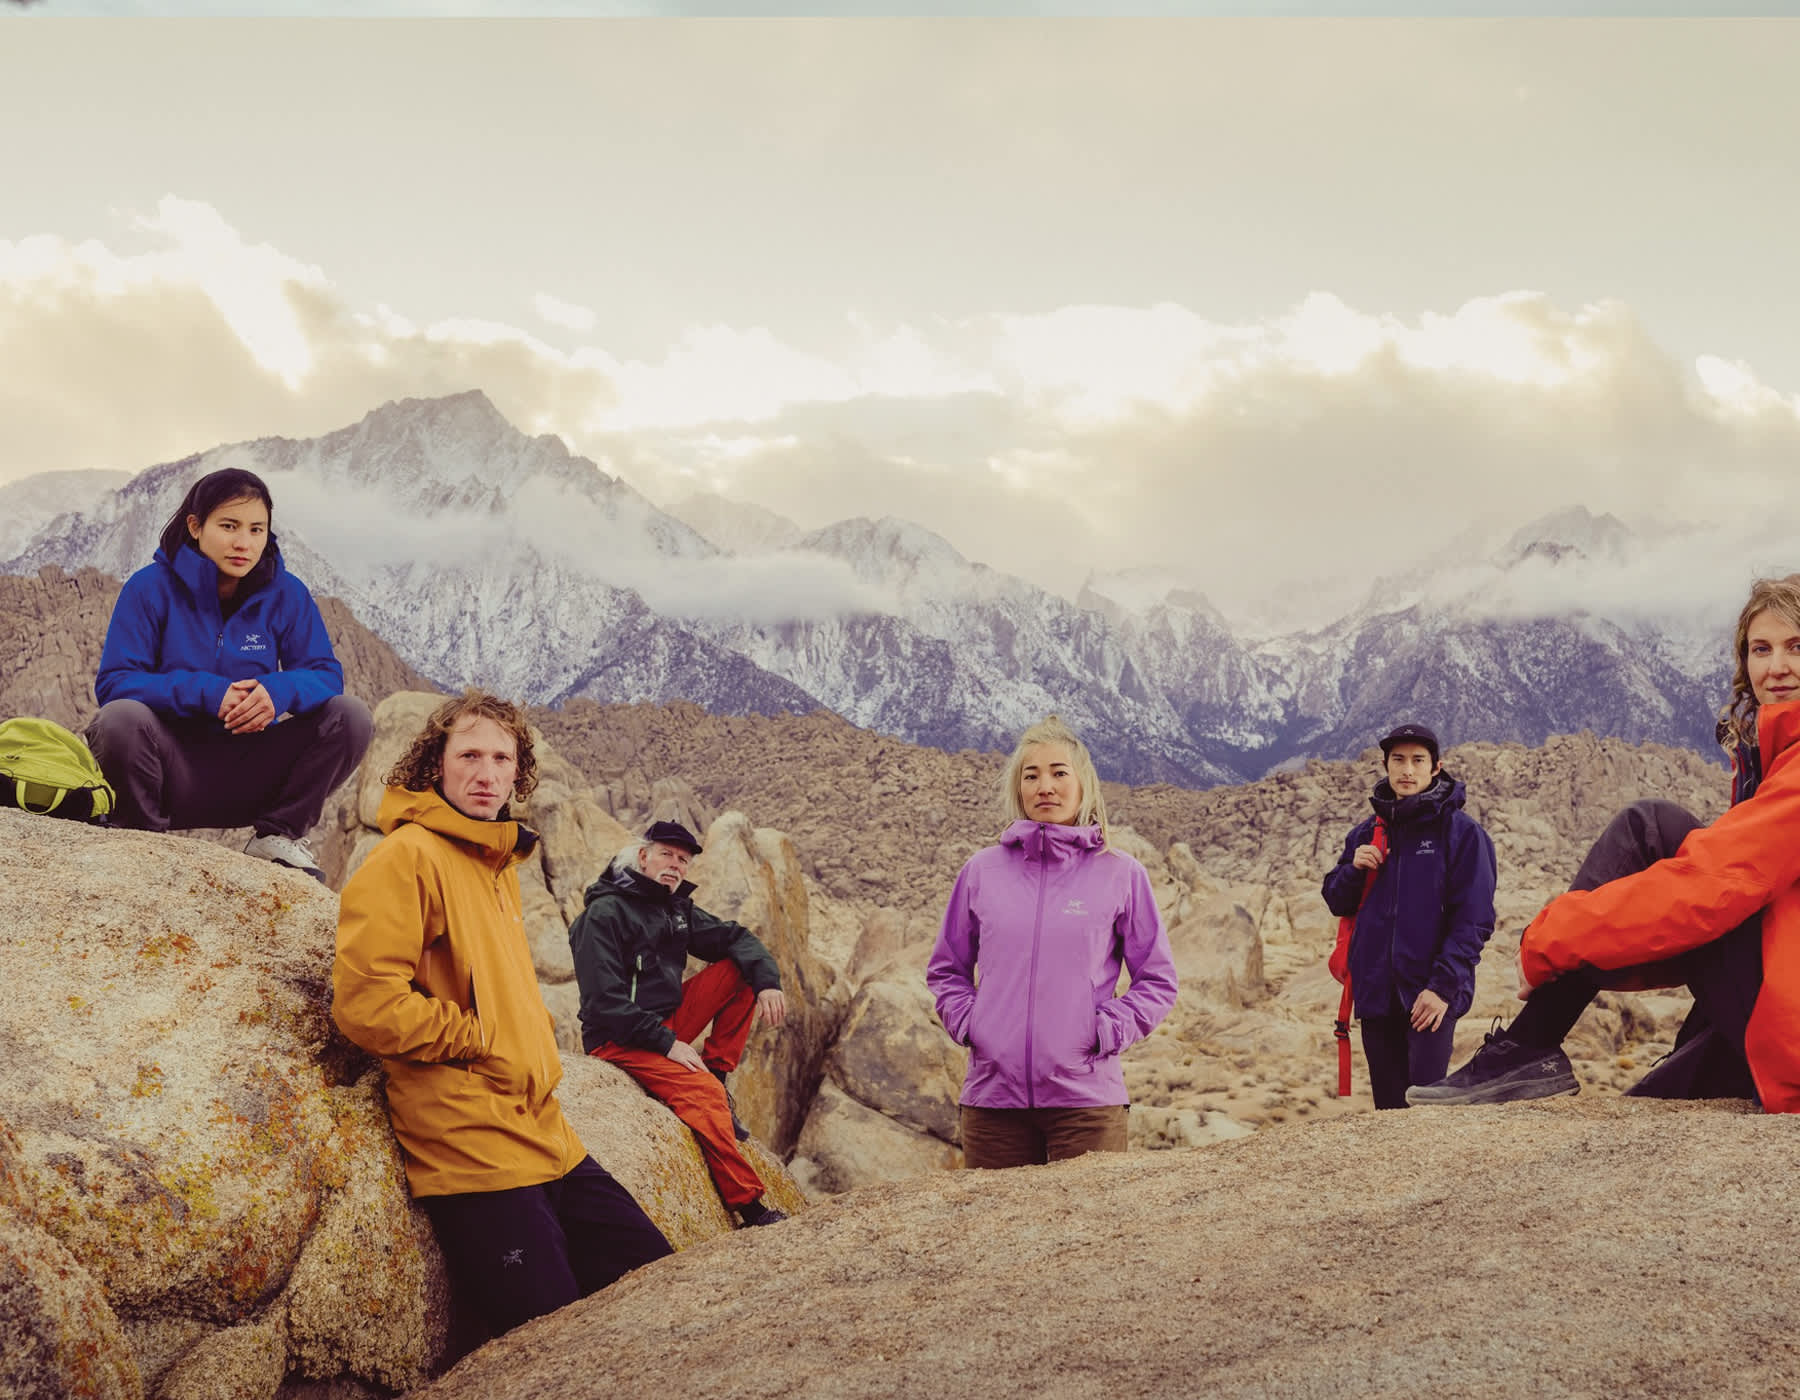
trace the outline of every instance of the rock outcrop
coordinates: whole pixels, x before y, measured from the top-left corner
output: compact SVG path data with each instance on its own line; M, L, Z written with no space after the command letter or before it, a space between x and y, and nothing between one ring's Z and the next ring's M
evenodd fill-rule
M1800 1147L1800 1121L1750 1114L1741 1103L1669 1105L1619 1098L1363 1115L1196 1150L1084 1158L1050 1167L942 1175L862 1189L763 1235L733 1257L730 1287L715 1243L490 1345L419 1394L419 1400L533 1399L583 1393L603 1367L615 1400L748 1393L1036 1400L1036 1396L1503 1395L1692 1397L1786 1392L1800 1372L1800 1347L1791 1328L1791 1163ZM777 1339L747 1360L735 1338Z
M0 975L8 989L8 1016L0 1028L0 1317L8 1340L0 1373L12 1394L192 1397L223 1395L258 1400L306 1380L395 1391L423 1382L444 1357L447 1339L446 1281L427 1220L411 1204L382 1097L380 1068L339 1036L328 1017L337 898L309 878L203 843L84 826L0 810ZM566 1065L565 1106L589 1150L635 1193L679 1246L731 1229L689 1133L614 1068L574 1055ZM774 1200L797 1212L805 1203L772 1154L755 1148Z

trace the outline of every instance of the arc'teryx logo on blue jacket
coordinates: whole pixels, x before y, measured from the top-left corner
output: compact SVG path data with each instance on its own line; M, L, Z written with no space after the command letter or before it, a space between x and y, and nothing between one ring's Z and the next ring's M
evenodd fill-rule
M153 562L128 578L112 613L95 682L96 697L102 705L118 699L136 699L165 716L216 717L231 681L255 678L267 688L277 715L310 711L344 691L343 674L317 606L303 583L288 571L277 553L269 582L243 598L238 608L226 619L217 598L218 567L194 548L182 547L173 561L157 549Z
M1420 991L1428 988L1448 1002L1450 1017L1461 1017L1472 1003L1475 967L1493 927L1497 864L1492 842L1485 830L1462 810L1466 797L1465 785L1442 770L1430 789L1398 799L1385 778L1377 784L1370 803L1387 827L1389 851L1364 899L1365 872L1350 864L1358 847L1372 841L1375 817L1367 818L1348 835L1338 863L1323 881L1324 898L1333 915L1357 917L1348 955L1355 1012L1360 1017L1408 1012Z

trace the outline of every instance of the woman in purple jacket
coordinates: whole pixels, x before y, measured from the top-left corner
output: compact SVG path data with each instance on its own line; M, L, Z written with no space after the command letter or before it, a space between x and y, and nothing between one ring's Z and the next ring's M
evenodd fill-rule
M1146 872L1135 859L1110 847L1098 777L1086 746L1054 714L1024 732L1002 775L1001 804L1010 822L997 844L972 855L958 876L926 974L941 1020L952 1037L972 1051L960 1103L965 1166L987 1168L1044 1163L1095 1150L1125 1151L1128 1098L1118 1057L1124 1048L1149 1034L1174 1005L1178 983L1171 952ZM1130 973L1130 990L1115 996L1121 966Z

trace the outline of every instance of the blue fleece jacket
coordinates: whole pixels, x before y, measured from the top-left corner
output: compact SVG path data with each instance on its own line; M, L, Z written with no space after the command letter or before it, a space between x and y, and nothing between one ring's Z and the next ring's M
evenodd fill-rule
M166 717L216 718L231 681L255 678L265 686L278 714L307 712L344 691L343 674L319 611L304 583L288 572L277 553L269 581L244 597L228 619L223 614L217 592L218 567L196 549L183 546L172 561L158 548L151 564L135 572L124 585L112 613L95 682L96 697L102 705L118 699L136 699Z
M1333 915L1357 915L1348 955L1354 1006L1358 1017L1408 1013L1420 991L1428 988L1447 1002L1449 1017L1461 1017L1472 1003L1475 969L1493 926L1497 864L1492 841L1482 827L1464 812L1465 786L1442 770L1430 788L1418 794L1398 799L1385 778L1377 784L1370 803L1387 827L1388 855L1363 899L1366 872L1350 864L1358 847L1373 841L1374 816L1351 830L1338 863L1323 881L1323 896Z

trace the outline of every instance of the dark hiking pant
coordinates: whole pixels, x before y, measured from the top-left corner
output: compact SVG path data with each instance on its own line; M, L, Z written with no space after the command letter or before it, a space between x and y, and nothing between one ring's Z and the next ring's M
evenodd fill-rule
M665 1237L628 1192L589 1156L559 1180L526 1187L420 1198L444 1253L457 1301L497 1335L601 1289L634 1268L673 1252Z
M115 700L104 706L89 724L84 737L118 798L113 819L116 825L147 830L254 826L255 834L302 838L319 819L328 795L356 769L371 741L373 724L368 706L356 698L340 694L314 710L291 716L253 734L232 734L216 719L170 718L135 700Z
M1407 1107L1405 1092L1409 1086L1434 1083L1447 1075L1457 1018L1447 1016L1436 1031L1414 1030L1406 1013L1360 1018L1362 1042L1376 1109L1398 1109Z
M1059 1161L1093 1151L1123 1152L1127 1150L1128 1105L1026 1109L993 1109L961 1105L960 1126L966 1168L1002 1168Z
M1716 939L1663 962L1613 971L1583 968L1557 978L1534 991L1507 1033L1517 1042L1545 1048L1558 1047L1597 993L1609 987L1688 985L1695 1002L1677 1038L1675 1050L1628 1092L1640 1096L1670 1098L1756 1097L1744 1050L1747 1026L1762 984L1761 914ZM1688 833L1702 824L1676 804L1646 800L1621 810L1595 842L1570 888L1586 890L1639 871L1675 853Z

